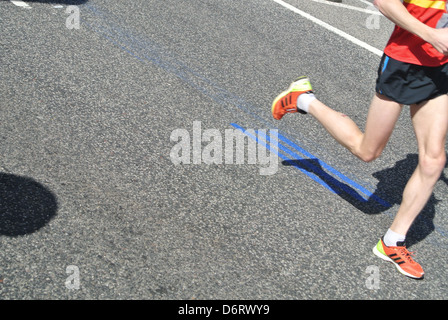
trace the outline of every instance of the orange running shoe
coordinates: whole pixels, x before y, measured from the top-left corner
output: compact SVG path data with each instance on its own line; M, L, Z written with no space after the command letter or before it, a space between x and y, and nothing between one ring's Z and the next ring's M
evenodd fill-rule
M290 113L299 112L306 115L306 112L297 108L297 99L302 93L312 92L312 87L310 82L307 77L300 77L293 82L287 90L283 92L275 98L271 108L272 114L275 119L280 120L286 113Z
M403 245L395 246L389 246L389 247L384 244L383 239L380 239L376 246L373 249L373 253L377 256L386 261L392 262L402 274L415 279L423 279L424 275L424 272L421 266L411 258L412 253L408 251L404 243L397 243Z

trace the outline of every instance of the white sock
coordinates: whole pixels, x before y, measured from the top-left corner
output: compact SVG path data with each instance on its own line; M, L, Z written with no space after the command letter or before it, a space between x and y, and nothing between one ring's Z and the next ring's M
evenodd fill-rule
M390 229L388 229L388 230L384 236L383 239L384 244L387 246L397 246L397 242L404 242L407 236L399 234L395 232Z
M297 107L302 110L306 112L308 112L309 106L311 102L315 99L316 99L315 95L311 92L307 93L300 94L298 98L297 99Z

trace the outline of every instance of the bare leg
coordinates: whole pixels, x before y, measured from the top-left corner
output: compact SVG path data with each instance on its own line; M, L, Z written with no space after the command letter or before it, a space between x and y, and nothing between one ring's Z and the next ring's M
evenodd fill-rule
M387 143L402 109L402 105L388 99L382 95L376 94L373 99L370 107L366 125L365 133L361 132L358 126L347 116L328 107L318 100L311 101L308 112L317 119L324 127L341 145L345 147L361 160L368 162L374 160L380 155Z
M419 163L415 171L405 187L402 202L390 229L399 234L405 235L415 219L427 202L440 175L444 168L446 160L445 144L448 127L448 95L444 95L437 98L418 105L411 105L411 114L419 148ZM347 116L330 108L318 100L312 101L308 110L338 142L363 161L372 161L380 155L387 143L402 109L402 105L392 101L381 95L375 94L370 107L366 125L365 133Z
M411 106L411 115L418 143L419 153L419 162L417 167L407 184L404 191L401 205L391 226L391 230L405 236L413 222L426 204L433 191L434 186L441 174L444 168L446 160L445 144L448 127L448 95L444 95L419 105L415 105Z

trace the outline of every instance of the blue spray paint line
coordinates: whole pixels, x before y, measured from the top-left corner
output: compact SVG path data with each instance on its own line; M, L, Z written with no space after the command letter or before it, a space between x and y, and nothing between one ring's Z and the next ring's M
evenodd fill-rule
M349 186L339 181L323 170L320 165L321 161L316 158L311 158L307 159L302 157L297 153L292 151L288 148L279 143L279 149L288 154L291 157L287 157L286 162L299 169L303 172L305 170L319 178L319 181L322 181L325 186L335 193L340 195L342 191L343 192L348 194L359 201L363 202L367 202L369 199L369 197L364 197ZM267 137L268 141L271 138ZM329 182L325 182L326 179ZM325 181L324 178L319 177L325 177Z
M289 146L295 150L299 151L307 157L316 159L321 167L327 170L339 178L344 182L348 184L361 192L368 197L365 199L371 199L386 207L391 207L392 205L386 201L382 199L367 189L344 175L329 165L314 156L307 151L296 144L287 138L280 134L279 135L279 139L286 143Z
M247 131L242 127L234 123L231 123L232 126L241 131L250 138L254 140L261 145L271 152L272 152L284 160L290 160L290 158L280 153L262 140L263 139L259 139L258 133L256 133L257 135L255 136L249 132ZM311 173L311 172L300 167L296 167L298 169L312 179L328 189L329 190L334 193L336 193L334 189L332 188L324 181L317 176Z
M170 57L167 50L159 46L151 40L146 38L139 38L133 33L119 27L120 22L109 13L104 12L92 5L82 6L96 16L91 25L84 21L83 24L138 60L144 63L150 62L170 73L175 75L181 80L214 101L222 105L234 106L266 125L271 126L269 122L258 114L253 105L249 104L245 100L222 88L208 78L187 66L175 57ZM308 157L308 160L296 155L291 159L277 151L272 151L285 161L290 161L298 169L312 179L331 191L336 192L331 186L314 174L310 174L314 167L325 173L322 169L323 168L343 180L352 181L345 176L285 137L285 135L280 135L282 141L288 145L288 148L292 148ZM378 197L370 192L363 192L369 196L369 200L374 200L386 207L390 209L391 205L388 202ZM442 228L434 226L436 231L444 237L448 237L448 232ZM317 166L311 165L308 171L303 169L304 164L309 164L317 163ZM302 161L299 166L295 163L298 161ZM343 191L344 184L339 184ZM270 147L266 143L266 149ZM255 137L256 141L261 140ZM236 124L235 128L240 127Z
M242 99L237 97L216 85L216 84L192 70L176 59L171 61L164 51L151 41L138 39L133 35L120 28L115 24L97 25L96 27L86 22L84 22L89 28L99 33L108 40L140 61L153 63L168 72L175 75L183 81L210 98L217 103L234 105L247 113L257 117L260 117L251 110L251 106L246 104ZM365 199L343 183L336 183L336 180L330 180L335 184L334 188L341 190L360 200L366 200L372 196L378 202L385 206L390 207L388 203L374 195L368 190L359 185L294 143L283 135L279 134L279 138L290 148L292 148L292 152L280 144L280 149L285 153L289 154L292 158L285 158L281 153L276 152L283 160L288 161L293 160L300 161L302 165L306 165L306 169L298 168L309 176L326 174L321 168L325 169L366 195ZM87 6L93 14L102 20L111 17L92 6ZM338 192L317 176L315 180L333 192ZM310 162L302 161L304 158L300 157L296 152L300 152L308 158L314 159L317 166ZM295 163L291 164L298 167ZM151 55L147 54L148 50Z
M330 166L298 146L287 138L278 133L278 140L274 143L277 145L277 150L269 146L271 139L264 132L256 131L256 136L254 136L242 127L234 123L231 123L232 126L238 129L262 145L285 161L291 161L291 165L295 167L313 180L332 192L339 195L343 192L351 196L355 199L362 202L367 202L372 200L387 208L393 207L389 202L377 196L371 192L345 176ZM444 237L448 237L448 231L440 226L433 225L434 231ZM290 148L295 149L311 157L308 159L304 158L295 152L283 146L279 141L287 144ZM322 168L326 169L346 183L341 182L325 172ZM364 193L367 197L363 197L350 187L353 187ZM291 158L282 154L278 150L287 153ZM424 220L425 223L432 224L432 221ZM328 184L325 180L330 181ZM262 139L267 142L265 144ZM388 215L392 218L394 216ZM325 177L324 179L319 177Z
M310 154L290 141L290 140L278 133L278 137L281 142L286 143L288 147L286 147L281 143L276 142L278 151L270 147L270 137L262 133L257 133L256 137L242 127L235 123L231 123L232 126L238 129L263 146L276 154L282 159L288 162L312 179L334 193L338 194L345 193L357 200L362 202L366 202L373 200L386 207L391 207L391 205L386 201L378 197L371 192L345 176L336 170ZM308 159L304 158L297 153L289 149L290 147L291 149L301 151L312 157ZM325 168L342 180L342 182L332 176L322 169ZM364 197L355 190L361 191L365 195ZM264 139L266 143L259 139L260 138ZM287 155L282 154L279 151L286 153Z
M91 4L85 6L95 17L95 25L83 22L88 28L104 37L115 45L142 62L149 62L176 76L185 83L186 83L212 100L220 104L236 106L241 110L265 123L266 121L253 111L254 107L246 102L241 98L226 90L220 87L215 83L184 64L175 57L171 57L169 52L162 48L152 41L147 39L139 39L134 35L128 31L121 28L115 23L113 23L114 19L111 15L102 11Z

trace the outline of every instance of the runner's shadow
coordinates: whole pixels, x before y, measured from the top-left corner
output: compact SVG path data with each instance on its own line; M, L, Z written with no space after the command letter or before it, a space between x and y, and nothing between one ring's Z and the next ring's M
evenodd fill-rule
M41 184L30 178L0 172L0 235L13 237L20 236L32 233L38 230L47 224L56 215L58 207L56 196Z
M361 211L367 214L378 214L386 211L395 205L400 205L402 199L402 195L407 182L414 171L418 163L418 155L414 154L410 154L404 159L399 161L391 168L385 169L372 174L378 181L377 187L374 193L369 196L368 199L364 199L365 196L361 192L350 185L339 180L324 170L317 159L289 160L285 160L281 163L286 166L293 166L299 169L311 172L324 182L339 196ZM434 230L433 220L435 215L435 206L439 200L432 195L427 204L415 221L408 232L407 245L410 246L422 240ZM448 184L448 180L443 174L441 180Z

